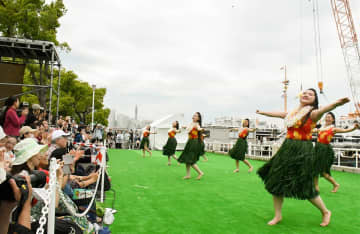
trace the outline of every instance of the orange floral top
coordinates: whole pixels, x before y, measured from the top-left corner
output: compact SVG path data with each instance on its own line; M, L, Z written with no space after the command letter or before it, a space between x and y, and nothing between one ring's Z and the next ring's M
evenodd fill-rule
M169 138L174 138L176 134L176 132L174 130L169 132L168 133Z
M143 137L148 137L150 134L150 132L146 131L143 133Z
M248 129L244 129L239 133L238 137L241 138L245 139L248 135L249 133Z
M189 133L189 139L197 139L199 136L199 130L198 132L197 128L194 127Z
M301 126L302 122L300 119L294 126L288 128L287 130L287 134L286 138L288 139L301 140L307 141L312 139L312 131L316 125L311 119L309 117L305 124L302 125L304 126Z
M330 144L331 141L334 135L334 133L333 128L329 128L329 129L321 131L318 134L318 140L316 140L320 143L325 144Z

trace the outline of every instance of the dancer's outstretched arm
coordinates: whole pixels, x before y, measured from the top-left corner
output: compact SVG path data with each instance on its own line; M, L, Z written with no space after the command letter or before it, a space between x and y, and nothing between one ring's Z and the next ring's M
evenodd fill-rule
M318 122L316 121L320 120L324 113L331 111L339 106L341 106L351 101L350 100L350 99L346 97L347 98L342 98L333 103L312 111L311 114L311 118L312 120Z
M288 112L266 112L258 110L257 109L256 113L262 115L270 117L280 118L284 119L286 117L287 113Z
M355 124L353 127L353 128L346 129L340 128L335 128L333 129L334 133L347 133L357 130L355 129L359 129L359 124Z

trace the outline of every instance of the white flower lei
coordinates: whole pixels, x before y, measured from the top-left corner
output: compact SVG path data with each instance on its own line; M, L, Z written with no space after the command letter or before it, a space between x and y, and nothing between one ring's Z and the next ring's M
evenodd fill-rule
M288 114L285 118L285 125L287 128L292 127L297 123L297 122L302 120L304 116L305 116L314 108L311 106L307 106L303 107L299 110L295 110Z
M334 127L335 126L331 124L331 125L323 127L322 126L319 130L319 132L326 131Z

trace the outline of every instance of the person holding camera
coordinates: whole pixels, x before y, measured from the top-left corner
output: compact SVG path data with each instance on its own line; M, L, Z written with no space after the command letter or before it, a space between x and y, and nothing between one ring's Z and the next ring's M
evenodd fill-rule
M17 97L11 96L5 101L6 108L0 120L0 125L2 125L5 133L10 136L18 137L19 135L19 131L21 126L25 121L28 114L28 110L27 109L23 109L21 113L21 117L19 118L16 111L20 104L19 100Z

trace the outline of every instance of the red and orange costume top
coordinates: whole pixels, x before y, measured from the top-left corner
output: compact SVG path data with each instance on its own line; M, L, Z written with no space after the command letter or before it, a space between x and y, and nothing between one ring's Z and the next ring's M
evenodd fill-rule
M332 127L328 128L330 129L319 130L317 142L324 144L330 144L330 143L332 139L335 134L334 132L334 128Z
M198 139L199 137L199 132L197 128L195 127L193 127L189 133L189 139Z
M168 132L169 139L170 138L175 138L176 132L175 130L172 130Z
M244 129L240 132L239 133L238 137L243 139L247 139L245 138L247 137L249 133L248 129L244 128L246 129Z
M146 131L143 133L143 137L147 137L151 134L150 133L149 131Z
M286 138L288 139L299 140L307 141L312 139L312 131L315 127L316 125L317 124L313 122L310 117L309 117L305 123L303 125L301 120L297 121L294 126L288 128L287 130L287 134Z

